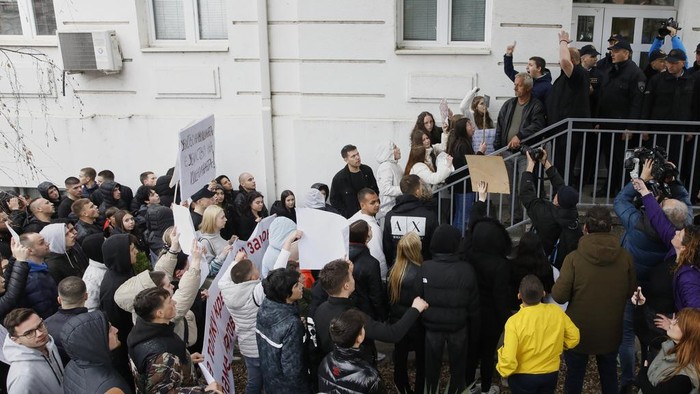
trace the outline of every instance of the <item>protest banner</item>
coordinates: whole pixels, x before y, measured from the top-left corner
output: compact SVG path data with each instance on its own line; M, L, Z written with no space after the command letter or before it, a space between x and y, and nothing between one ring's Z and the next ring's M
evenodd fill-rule
M349 250L349 230L347 219L337 214L310 208L297 208L297 229L303 231L304 235L298 242L299 251L300 269L321 269L329 262L336 259L347 257Z
M234 245L208 290L209 294L207 301L207 314L205 324L205 336L203 344L203 352L204 360L202 364L212 378L221 384L225 393L234 393L234 376L231 364L233 357L233 346L236 339L235 324L224 303L223 296L218 287L218 283L223 274L229 274L228 268L233 262L235 255L240 251L245 251L248 258L255 264L261 265L263 256L269 244L269 227L276 216L274 215L260 221L248 241L238 240Z
M466 155L467 164L469 169L471 182L473 190L477 190L479 181L485 181L488 185L488 193L495 193L510 194L510 187L508 175L503 158L499 156Z
M184 128L179 132L178 149L178 154L176 165L177 178L179 178L181 198L183 201L187 199L217 176L216 172L215 153L214 115L210 115L205 118L198 121Z

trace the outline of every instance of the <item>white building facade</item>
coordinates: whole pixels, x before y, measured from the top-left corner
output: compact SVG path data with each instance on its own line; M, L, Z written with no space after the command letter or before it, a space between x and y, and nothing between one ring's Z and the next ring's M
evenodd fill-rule
M235 183L239 172L252 172L269 205L285 189L292 189L300 198L314 181L330 184L333 175L344 165L339 152L344 144L358 145L364 163L376 168L373 149L378 140L393 139L407 157L408 137L418 114L427 109L440 120L438 102L445 97L455 111L464 94L475 85L491 98L491 112L494 119L502 103L512 95L512 83L503 72L503 55L506 45L517 42L514 56L515 68L524 71L529 56L544 56L555 80L558 75L558 31L571 30L577 47L591 43L603 53L610 33L619 33L631 39L636 61L642 64L661 20L674 16L683 28L680 34L692 62L700 36L700 0L588 0L584 2L568 0L159 0L0 0L0 46L4 55L0 60L0 95L3 135L11 141L21 134L41 175L33 179L10 144L0 160L0 186L35 187L40 181L51 180L62 187L64 179L87 166L114 171L119 182L137 187L140 172L153 169L159 176L175 164L178 130L210 113L216 115L217 173L228 174ZM100 72L64 73L56 32L115 31L123 59L121 73ZM55 68L26 54L53 60Z

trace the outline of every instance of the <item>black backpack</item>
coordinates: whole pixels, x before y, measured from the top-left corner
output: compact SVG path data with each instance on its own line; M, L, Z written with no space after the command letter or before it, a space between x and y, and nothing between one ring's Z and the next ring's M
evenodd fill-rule
M581 238L583 234L578 219L572 221L561 226L562 229L559 238L555 244L551 254L550 253L549 260L550 264L560 270L566 256L573 251L577 249L579 239Z

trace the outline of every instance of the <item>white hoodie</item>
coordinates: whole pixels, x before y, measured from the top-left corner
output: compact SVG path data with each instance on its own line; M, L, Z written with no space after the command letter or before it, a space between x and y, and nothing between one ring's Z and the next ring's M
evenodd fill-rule
M392 209L395 204L395 199L402 194L399 185L403 175L403 171L394 157L394 153L393 148L395 144L391 141L387 140L379 144L376 149L375 158L380 165L377 170L377 184L379 189L380 209L376 216L377 220L381 219Z
M8 335L4 340L3 351L5 356L10 362L10 367L7 378L7 388L9 394L54 394L63 392L63 377L64 371L60 356L51 336L49 336L49 341L46 345L49 355L45 356L38 350L21 345L12 340Z

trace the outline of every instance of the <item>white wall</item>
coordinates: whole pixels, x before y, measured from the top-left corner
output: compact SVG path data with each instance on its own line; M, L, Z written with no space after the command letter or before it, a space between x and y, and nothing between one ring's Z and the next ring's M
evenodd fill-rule
M20 121L37 163L46 176L39 180L18 176L17 164L6 153L0 163L6 173L0 173L0 186L34 186L45 178L59 183L85 166L113 170L121 182L136 187L139 172L153 170L160 174L175 163L175 135L181 127L212 112L216 115L217 169L235 179L243 171L254 173L269 205L283 189L293 189L300 199L311 184L318 181L330 184L333 174L343 166L339 148L350 142L358 146L365 164L375 167L374 142L392 138L407 153L409 134L417 114L426 109L439 117L438 100L445 96L455 111L464 93L474 85L493 98L491 112L494 119L503 101L512 96L512 82L502 73L502 55L507 44L516 39L515 68L522 71L530 55L544 56L555 79L558 75L557 57L559 28L570 29L572 0L490 1L488 54L402 54L396 51L396 3L400 1L297 0L269 1L268 7L274 153L276 179L265 179L261 108L261 74L256 2L245 0L227 0L229 35L228 50L216 52L152 52L144 49L144 25L139 23L137 8L146 0L112 2L89 0L55 0L59 30L116 29L125 61L121 75L77 74L69 75L66 96L61 95L61 73L54 74L48 100L23 96ZM683 0L678 11L684 33L698 40L698 32L693 32L689 15L700 11L700 5ZM17 72L27 93L38 90L36 66L27 61ZM61 64L57 47L44 47L39 49ZM56 138L45 136L44 119L49 121ZM9 92L6 80L0 78L0 94Z

